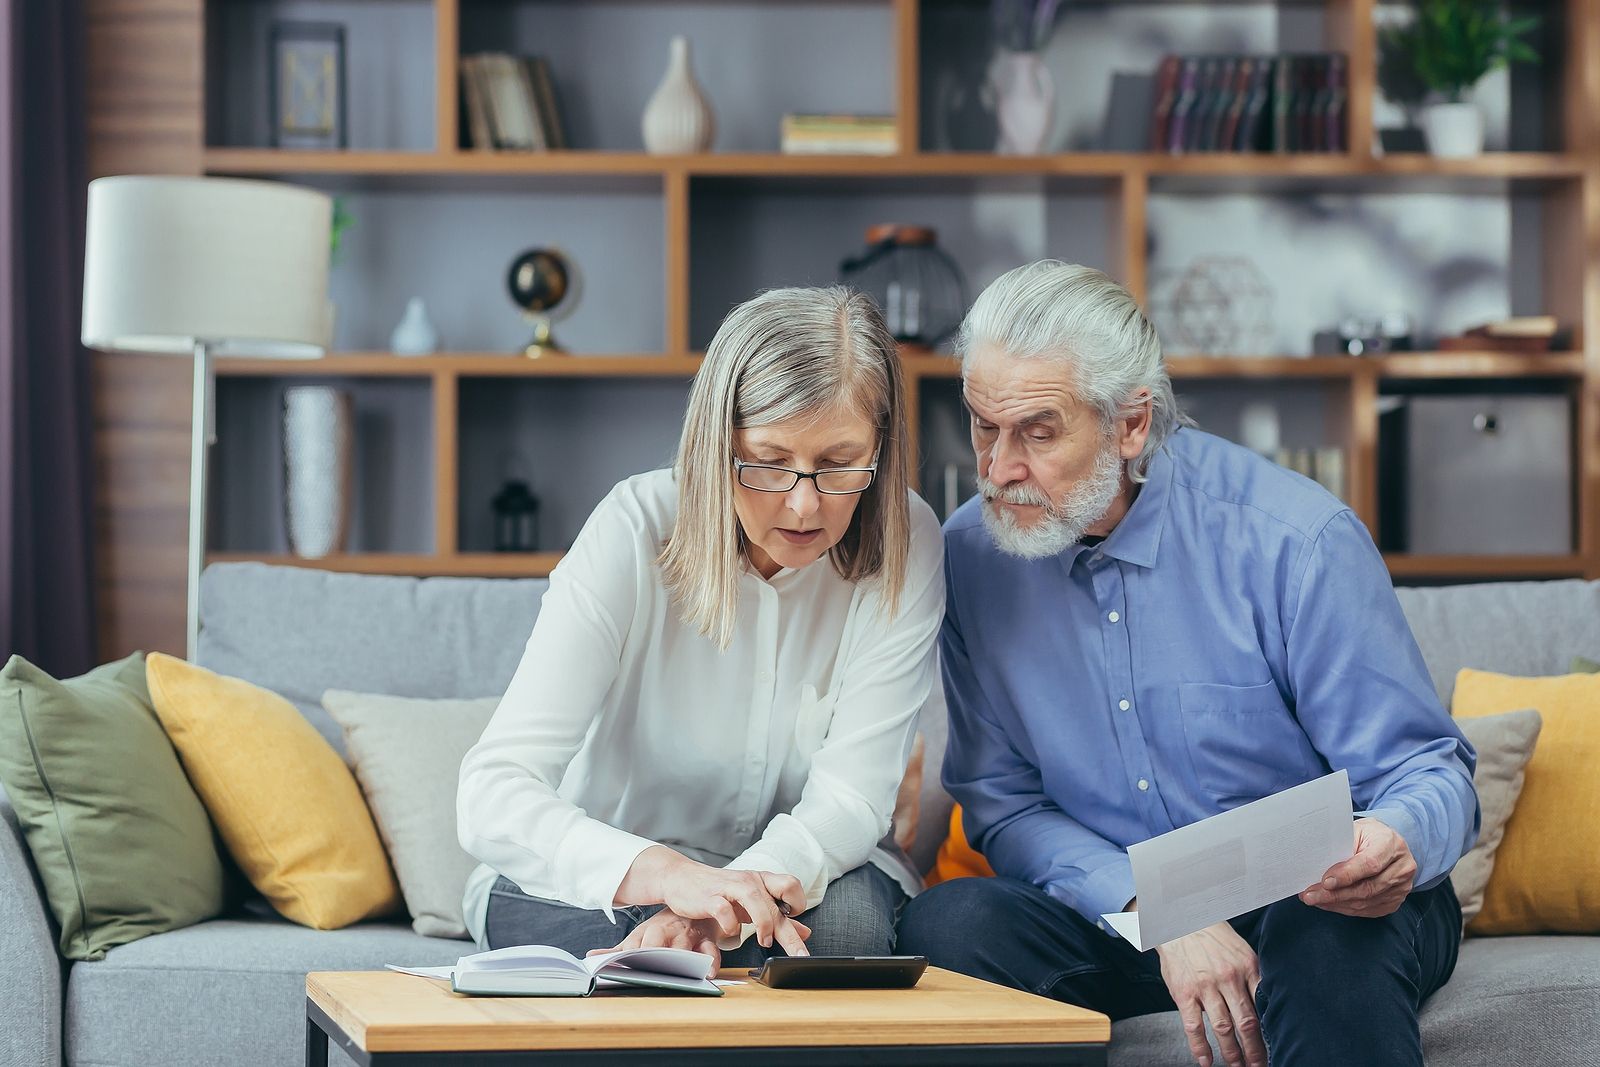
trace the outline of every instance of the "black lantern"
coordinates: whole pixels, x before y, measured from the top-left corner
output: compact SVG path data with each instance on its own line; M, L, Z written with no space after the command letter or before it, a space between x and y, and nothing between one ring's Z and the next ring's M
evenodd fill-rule
M956 331L966 310L966 290L964 278L952 258L937 246L935 231L929 227L884 224L870 227L866 233L867 247L858 255L844 260L840 266L840 281L874 298L883 313L886 326L893 337L902 343L932 348Z
M494 518L494 549L498 552L535 552L538 542L538 517L539 503L525 482L517 479L507 482L492 500Z

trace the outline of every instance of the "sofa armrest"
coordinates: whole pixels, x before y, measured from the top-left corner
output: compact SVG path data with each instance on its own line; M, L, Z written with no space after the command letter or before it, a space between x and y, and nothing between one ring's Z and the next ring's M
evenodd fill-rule
M0 789L0 962L0 1067L60 1067L64 966L56 950L55 932L29 850L14 811L4 791Z

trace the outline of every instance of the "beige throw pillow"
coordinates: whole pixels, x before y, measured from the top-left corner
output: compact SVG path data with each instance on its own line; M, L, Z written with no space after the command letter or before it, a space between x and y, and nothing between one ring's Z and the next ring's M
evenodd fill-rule
M1517 710L1474 719L1457 719L1457 724L1478 753L1478 761L1474 778L1482 812L1480 832L1476 844L1458 863L1450 877L1462 908L1463 923L1469 923L1482 910L1485 891L1493 869L1495 856L1523 785L1525 768L1534 751L1543 721L1535 710Z
M430 937L467 938L461 903L467 879L477 863L457 842L456 793L461 761L483 733L500 699L496 697L480 699L420 699L330 690L323 694L323 707L344 730L348 760L363 791L391 861L416 932Z

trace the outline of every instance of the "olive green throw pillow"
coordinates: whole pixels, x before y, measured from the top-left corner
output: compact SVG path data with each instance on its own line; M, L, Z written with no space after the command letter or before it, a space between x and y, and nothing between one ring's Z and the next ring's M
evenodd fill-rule
M1600 662L1581 655L1573 657L1570 666L1569 673L1600 673Z
M111 948L156 933L187 926L219 914L224 900L223 870L209 818L189 782L150 702L142 652L62 682L16 655L0 671L0 780L17 814L60 931L60 954L72 960L99 960Z

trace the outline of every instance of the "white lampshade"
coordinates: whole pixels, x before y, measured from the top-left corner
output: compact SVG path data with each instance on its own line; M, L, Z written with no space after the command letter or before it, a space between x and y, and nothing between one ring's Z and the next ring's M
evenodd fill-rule
M116 176L93 180L88 188L82 341L89 348L192 356L197 342L210 343L213 353L277 358L316 358L328 347L328 270L332 203L326 194L275 182L176 176Z

